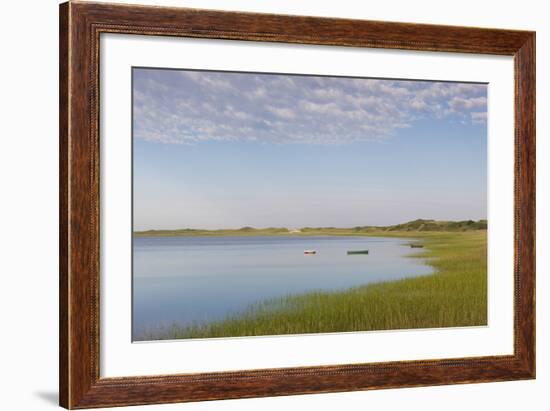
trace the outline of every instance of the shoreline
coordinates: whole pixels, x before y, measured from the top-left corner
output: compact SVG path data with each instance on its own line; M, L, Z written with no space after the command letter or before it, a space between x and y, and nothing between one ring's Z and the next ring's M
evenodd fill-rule
M434 220L418 219L407 223L385 226L362 226L342 228L336 227L303 227L294 229L290 229L283 227L272 227L264 228L244 227L236 229L215 229L217 230L195 229L156 230L136 231L132 233L133 237L165 237L194 236L254 236L258 235L281 236L287 235L294 236L325 235L365 235L383 232L455 232L487 230L487 220L438 221Z
M214 338L269 335L278 335L362 331L375 331L395 329L435 328L487 325L487 291L486 250L487 239L486 230L461 232L396 232L380 231L353 235L392 237L423 241L425 246L422 251L406 256L410 258L421 258L434 269L433 273L419 277L368 284L341 291L311 292L275 298L252 305L239 314L211 323L182 327L175 325L171 328L147 335L137 341L172 339Z

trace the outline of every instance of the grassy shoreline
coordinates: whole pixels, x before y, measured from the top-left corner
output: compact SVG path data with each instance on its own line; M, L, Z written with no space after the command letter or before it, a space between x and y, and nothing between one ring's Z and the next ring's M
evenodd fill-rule
M339 235L358 235L408 238L421 241L425 247L422 252L409 257L421 258L434 268L434 273L426 276L379 283L356 287L344 291L328 292L312 292L296 295L290 295L261 302L251 306L243 312L220 321L186 327L174 326L157 332L143 335L142 340L249 336L383 330L397 329L432 328L463 326L479 326L487 324L487 230L474 230L455 232L443 231L389 231L371 230L367 232L346 232Z
M304 227L294 230L282 227L259 228L249 227L244 227L237 229L219 229L215 230L199 229L150 230L144 231L137 231L132 234L136 237L177 237L200 236L289 236L336 235L378 235L383 232L439 232L443 231L450 232L475 231L487 228L487 220L440 221L434 220L419 219L405 223L387 226L360 226L347 228L327 227Z

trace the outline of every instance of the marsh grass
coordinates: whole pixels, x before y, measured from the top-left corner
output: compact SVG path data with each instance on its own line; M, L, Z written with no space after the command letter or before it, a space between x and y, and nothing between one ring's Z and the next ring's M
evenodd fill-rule
M298 295L290 295L261 302L251 306L243 312L220 321L183 327L175 325L150 335L145 339L176 339L318 333L468 326L487 325L487 238L485 230L460 232L370 232L369 236L409 237L415 240L420 240L424 247L420 253L412 254L409 258L421 258L434 268L434 273L426 276L355 287L344 291L328 292L310 292Z

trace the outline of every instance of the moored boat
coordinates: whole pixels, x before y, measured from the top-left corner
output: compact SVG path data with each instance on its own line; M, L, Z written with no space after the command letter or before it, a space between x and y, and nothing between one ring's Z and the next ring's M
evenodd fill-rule
M350 250L346 252L348 255L365 254L369 254L369 250Z
M304 254L307 255L312 255L316 254L316 250L311 250L307 249L309 250L304 250Z

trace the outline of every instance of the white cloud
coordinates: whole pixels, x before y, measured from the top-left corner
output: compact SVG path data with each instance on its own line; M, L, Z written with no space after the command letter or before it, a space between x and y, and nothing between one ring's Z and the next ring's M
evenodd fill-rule
M279 108L271 106L267 105L269 106L266 106L266 109L274 114L278 117L282 118L283 119L293 119L295 118L295 114L291 109L287 108Z
M481 124L485 121L483 114L487 104L485 85L454 83L276 75L143 69L138 69L134 79L134 128L136 138L167 143L189 143L208 140L231 141L262 141L328 144L385 139L401 128L412 127L418 118L466 120L473 124Z
M429 106L425 101L419 98L412 98L414 99L410 100L410 106L414 109L419 110L423 110L428 108Z
M487 120L487 112L471 112L470 115L471 119L474 123L481 124L486 122Z
M485 97L474 97L470 98L458 97L453 97L449 102L450 108L456 111L461 111L481 108L486 107L487 101Z
M209 74L213 74L209 72L180 71L178 72L185 78L190 79L200 85L208 88L219 89L231 89L232 85L230 81L221 79L215 76Z
M251 91L245 92L244 91L244 95L253 100L257 99L261 99L267 96L267 90L263 87L259 87Z

